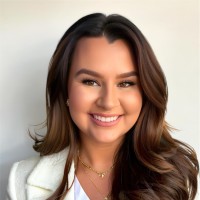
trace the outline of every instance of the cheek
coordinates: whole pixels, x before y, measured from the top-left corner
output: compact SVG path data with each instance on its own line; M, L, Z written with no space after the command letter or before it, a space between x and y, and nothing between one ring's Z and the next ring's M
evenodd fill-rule
M138 117L139 116L142 106L142 96L140 91L135 91L137 92L130 93L125 96L124 95L123 101L124 103L123 104L125 108L127 113L132 114L139 115L135 117Z
M72 86L69 93L70 104L70 108L73 110L79 111L83 110L87 110L89 105L92 105L93 101L94 103L97 97L98 96L97 91L92 91L87 88L84 87L80 85L81 86L72 85Z

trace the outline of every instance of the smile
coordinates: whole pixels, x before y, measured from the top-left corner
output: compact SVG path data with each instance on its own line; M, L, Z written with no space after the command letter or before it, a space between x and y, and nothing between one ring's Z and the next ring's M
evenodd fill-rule
M115 114L111 115L99 114L90 114L91 118L92 121L98 126L106 127L115 126L120 121L121 117L121 115L117 115Z
M105 117L104 117L97 115L93 115L94 118L100 121L105 122L111 122L117 120L117 119L119 116Z

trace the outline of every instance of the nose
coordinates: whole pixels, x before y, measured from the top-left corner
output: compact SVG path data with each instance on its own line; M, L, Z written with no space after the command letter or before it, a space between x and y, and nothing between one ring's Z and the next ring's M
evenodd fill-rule
M109 86L102 87L101 91L96 103L97 103L97 106L103 108L105 110L111 110L111 109L120 105L119 96L118 98L117 88L111 85Z

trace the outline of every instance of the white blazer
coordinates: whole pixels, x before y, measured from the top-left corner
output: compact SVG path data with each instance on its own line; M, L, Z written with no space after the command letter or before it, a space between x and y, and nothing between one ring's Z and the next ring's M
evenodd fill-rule
M67 148L62 151L48 156L44 156L40 157L40 156L30 158L26 160L21 161L14 164L11 169L8 183L7 196L7 200L44 200L48 198L57 188L61 182L63 177L66 160L68 154L68 150ZM68 178L69 178L69 184L72 185L75 173L74 162L72 164ZM73 184L70 190L64 200L74 200L74 186Z

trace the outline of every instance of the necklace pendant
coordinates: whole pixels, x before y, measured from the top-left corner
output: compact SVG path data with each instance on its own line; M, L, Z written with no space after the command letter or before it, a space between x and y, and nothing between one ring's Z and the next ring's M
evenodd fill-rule
M106 197L105 196L104 200L108 200L110 198Z
M99 177L104 178L105 174L106 173L99 173Z

